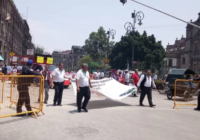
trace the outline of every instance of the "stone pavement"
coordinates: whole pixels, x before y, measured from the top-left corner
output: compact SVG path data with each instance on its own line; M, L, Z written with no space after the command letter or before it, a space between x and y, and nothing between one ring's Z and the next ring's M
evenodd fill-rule
M44 111L45 115L40 114L38 119L30 117L12 117L0 119L0 140L135 140L133 139L140 140L199 140L200 136L199 132L200 128L200 112L193 110L194 106L180 106L181 110L173 109L173 101L167 100L166 95L161 95L155 91L153 93L153 102L157 105L156 108L142 107L138 106L139 97L129 97L121 101L112 101L104 97L100 97L93 95L88 107L89 111L88 113L76 113L76 99L74 95L71 86L69 89L65 89L63 98L62 107L58 106L52 107L54 91L50 90L50 96L49 105L44 105ZM148 106L147 98L145 98L144 104ZM190 103L196 103L196 98L193 99Z

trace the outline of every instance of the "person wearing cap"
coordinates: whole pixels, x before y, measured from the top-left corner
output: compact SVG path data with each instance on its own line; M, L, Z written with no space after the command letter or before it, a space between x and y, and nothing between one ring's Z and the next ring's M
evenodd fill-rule
M32 82L33 84L33 78L29 77L20 77L19 79L18 77L17 87L19 94L19 96L17 104L17 113L21 113L22 111L22 107L24 103L27 110L28 111L32 111L30 104L29 88L31 84ZM26 65L23 67L21 72L20 75L41 75L40 73L32 71L31 68L33 66L33 62L32 60L28 60L27 65ZM23 115L16 115L19 116L23 116L27 114L22 114ZM30 115L33 113L29 113L28 115Z
M83 65L82 63L82 69L80 69L77 73L75 78L76 78L77 95L77 102L78 112L81 112L81 108L82 109L86 112L88 112L87 108L86 108L91 96L90 89L91 88L92 88L90 80L90 78L88 70L88 66L85 62ZM82 103L83 96L85 98L83 104Z

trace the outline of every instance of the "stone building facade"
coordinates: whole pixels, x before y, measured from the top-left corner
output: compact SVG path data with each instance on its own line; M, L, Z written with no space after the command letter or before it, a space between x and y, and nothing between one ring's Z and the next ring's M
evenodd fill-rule
M182 37L179 41L177 38L175 42L173 45L169 45L169 43L166 48L167 57L165 59L166 68L170 69L171 68L182 68L187 69L189 68L200 74L200 29L199 29L188 24L186 28L186 38ZM200 26L200 12L198 15L198 19L194 22L190 21L190 22L199 26Z
M197 28L190 25L187 25L186 30L186 49L185 53L186 59L186 66L198 73L200 74L200 29ZM191 21L191 23L195 24L199 26L200 26L200 13L197 15L199 16L198 19L194 22Z
M79 63L80 59L85 55L84 51L85 52L83 47L79 46L72 46L71 50L63 51L54 51L52 54L54 61L54 65L58 66L61 61L64 65L64 68L68 71L75 71L79 69L80 68Z
M182 37L179 41L179 39L176 39L175 43L173 45L169 45L169 43L166 48L167 57L165 59L166 65L167 63L168 68L181 68L183 67L184 69L185 59L184 61L185 57L183 57L183 56L185 52L186 38L185 39L182 35Z
M32 43L32 39L29 31L29 27L26 21L21 16L13 1L14 0L0 0L0 55L3 57L6 64L9 64L10 52L14 52L17 55L26 55L26 48L29 48L34 49L34 47Z

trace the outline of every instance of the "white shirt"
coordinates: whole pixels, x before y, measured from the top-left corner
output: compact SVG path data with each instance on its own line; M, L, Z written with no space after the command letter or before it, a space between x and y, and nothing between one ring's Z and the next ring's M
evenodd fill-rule
M97 72L96 77L96 78L100 78L100 72Z
M64 82L65 78L64 80L65 73L65 70L63 70L65 69L61 70L58 68L57 68L53 71L52 75L54 76L54 82Z
M154 80L157 80L157 75L154 75Z
M153 83L153 87L157 87L156 86L154 82L154 80L152 80L151 76L147 77L149 76L146 76L146 82L144 83L144 87L151 87L151 83ZM140 85L144 78L144 75L142 75L137 85L139 88L140 86Z
M46 75L45 80L48 80L48 76L49 72L48 71L44 71L46 72Z
M102 73L100 75L102 79L104 76L104 72L100 72Z
M13 75L17 75L17 70L18 69L14 68L12 70Z
M89 85L89 73L87 70L86 74L82 69L78 71L75 77L79 82L79 87L88 87Z
M126 73L125 76L125 82L130 82L130 78L129 73Z

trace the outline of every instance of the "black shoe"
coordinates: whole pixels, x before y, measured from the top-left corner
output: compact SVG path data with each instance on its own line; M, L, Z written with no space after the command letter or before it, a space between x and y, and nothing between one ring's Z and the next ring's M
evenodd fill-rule
M31 116L35 114L33 113L29 113L28 112L28 116ZM36 116L37 114L37 112L35 112Z
M62 106L62 104L57 104L58 106Z
M140 106L145 106L142 104L140 104Z
M52 104L55 106L56 106L56 103Z
M89 111L85 108L81 108L86 112L87 112Z
M195 109L193 110L200 111L200 108L193 108Z
M25 114L18 114L20 115L16 115L16 117L22 117L27 115Z
M48 104L47 101L44 101L44 104Z
M81 109L78 109L78 112L81 113Z
M138 97L135 93L134 96L134 97Z
M35 115L32 113L28 113L28 116Z
M155 107L157 105L150 105L150 107Z

